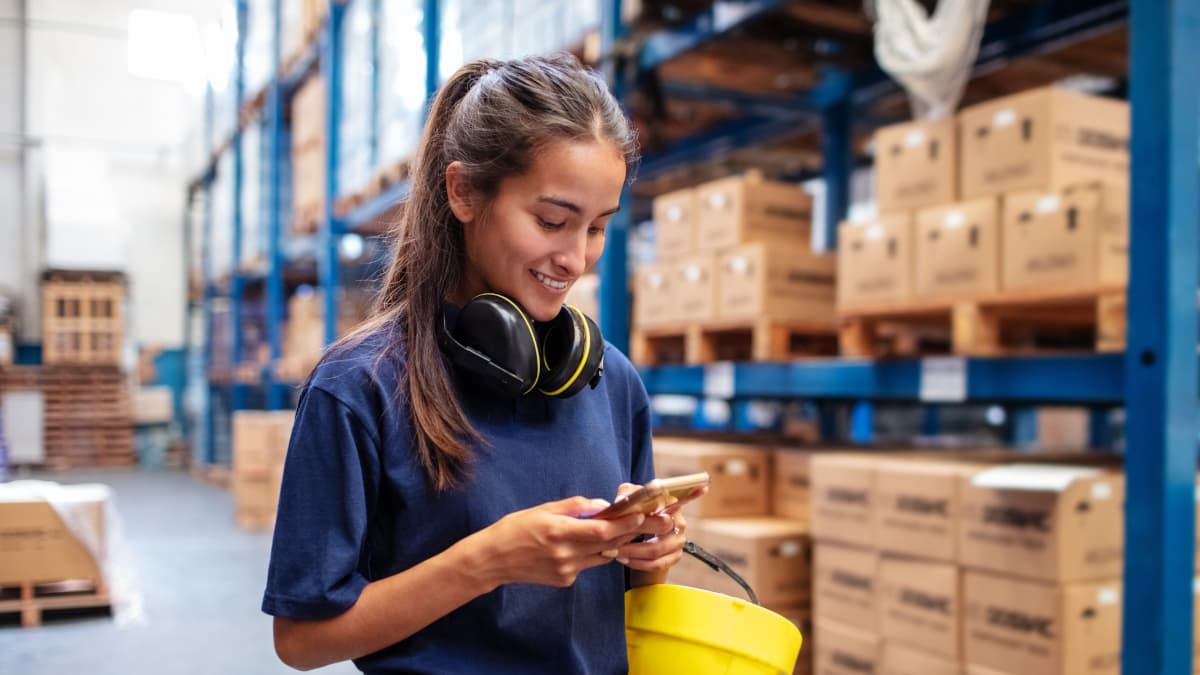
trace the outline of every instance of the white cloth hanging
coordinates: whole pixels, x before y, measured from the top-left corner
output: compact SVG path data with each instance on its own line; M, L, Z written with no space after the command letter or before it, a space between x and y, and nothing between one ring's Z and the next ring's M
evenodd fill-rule
M942 0L931 17L915 0L873 0L875 56L882 69L900 83L908 92L915 119L935 120L953 114L959 102L977 55L987 15L988 0Z

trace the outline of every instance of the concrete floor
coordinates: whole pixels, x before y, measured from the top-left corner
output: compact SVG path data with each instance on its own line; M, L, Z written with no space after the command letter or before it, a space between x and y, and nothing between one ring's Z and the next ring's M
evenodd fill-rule
M277 660L272 647L271 618L259 612L270 545L270 533L246 533L234 527L231 495L178 471L101 470L26 476L66 483L99 482L112 486L124 528L124 541L135 572L134 581L143 601L142 620L119 626L109 617L50 618L39 628L24 629L9 622L0 627L0 673L15 675L61 675L79 673L114 675L260 674L294 672ZM348 662L314 672L333 675L359 672Z

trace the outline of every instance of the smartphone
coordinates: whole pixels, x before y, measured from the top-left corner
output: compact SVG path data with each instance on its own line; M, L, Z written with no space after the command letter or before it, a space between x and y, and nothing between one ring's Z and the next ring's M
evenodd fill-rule
M696 490L709 485L710 479L708 472L699 473L660 479L654 479L634 492L616 499L610 506L591 517L601 519L615 519L634 513L655 514L679 502L688 501Z

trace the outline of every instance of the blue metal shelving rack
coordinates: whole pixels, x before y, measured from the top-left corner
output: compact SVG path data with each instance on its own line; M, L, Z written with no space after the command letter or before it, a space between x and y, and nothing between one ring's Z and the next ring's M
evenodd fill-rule
M1198 379L1196 353L1197 226L1198 146L1196 63L1200 63L1200 8L1194 0L1042 0L986 27L976 72L1015 57L1046 51L1127 23L1131 37L1130 96L1133 107L1131 220L1132 224L1128 352L1120 355L965 360L965 401L1023 405L1076 403L1104 410L1124 405L1127 411L1126 467L1128 479L1123 672L1154 675L1190 673L1193 505L1196 465ZM760 97L743 101L746 115L645 157L640 173L644 178L739 147L768 141L807 126L822 129L828 201L824 240L833 243L847 205L851 122L860 108L897 89L881 71L831 72L806 95L784 99ZM279 358L283 301L280 206L280 141L286 102L317 63L329 82L326 210L320 222L320 283L325 291L326 339L335 337L339 237L381 216L407 193L407 185L398 183L339 219L335 215L340 31L345 3L333 0L319 39L293 69L270 79L265 113L270 137L267 303L267 325L272 358ZM650 392L747 398L798 398L852 402L920 400L923 362L831 360L817 363L742 364L714 367L673 366L641 370ZM716 0L712 9L679 26L648 36L631 65L613 56L625 37L620 0L597 0L602 3L602 55L612 90L623 98L631 70L653 68L782 6L782 0ZM609 227L609 254L600 260L602 329L608 339L624 349L628 344L626 257L614 253L625 249L632 213L628 197ZM438 1L424 0L428 95L432 98L438 83ZM287 385L264 373L269 408L286 406ZM216 294L207 265L204 300L206 344L211 344L211 324L206 315ZM671 91L694 98L725 99L727 91L677 87ZM231 297L234 321L240 321L240 278L235 274ZM215 160L195 189L205 189L215 170ZM246 404L236 385L231 390L233 408ZM870 407L859 405L855 419L870 421ZM936 408L930 408L925 426L937 429ZM279 55L278 4L276 0L275 63ZM245 26L245 0L238 1L239 25ZM229 149L240 166L237 135ZM217 454L208 446L203 457L211 463ZM350 0L369 2L376 17L380 0Z

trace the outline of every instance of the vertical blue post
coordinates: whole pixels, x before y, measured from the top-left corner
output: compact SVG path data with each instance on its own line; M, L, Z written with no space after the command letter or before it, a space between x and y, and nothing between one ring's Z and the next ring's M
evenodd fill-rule
M922 428L921 432L923 436L930 437L940 435L942 431L941 414L941 410L940 406L934 405L924 405L922 408Z
M233 154L233 215L232 224L233 230L232 243L233 249L230 292L232 345L231 350L231 362L235 369L242 362L242 304L244 289L244 282L241 272L241 256L243 232L242 204L243 184L242 129L240 115L245 96L245 67L246 35L248 24L248 0L237 0L237 27L235 93L234 99L236 131L234 135L231 150ZM245 390L234 381L230 402L231 410L243 409L245 402Z
M330 0L328 17L322 44L321 67L326 89L326 176L324 212L320 229L319 271L323 296L325 345L331 344L337 339L338 329L337 293L339 281L339 226L334 217L334 202L338 194L337 175L337 159L339 155L339 135L341 99L341 28L345 5L335 0Z
M213 359L213 330L212 311L215 298L214 287L211 237L213 228L212 207L212 183L205 187L205 203L203 213L201 247L203 284L202 327L203 338L202 349L202 376L205 380L203 405L204 443L199 459L201 465L211 465L215 460L215 429L213 407L213 386L210 375Z
M1200 5L1193 0L1132 0L1130 22L1131 165L1130 256L1127 351L1125 374L1128 446L1125 454L1127 475L1122 672L1161 675L1192 672L1192 612L1194 565L1197 384L1197 266L1200 213L1197 202L1200 95L1197 89L1196 64L1200 62Z
M268 276L266 282L266 309L267 336L270 356L266 379L267 410L278 410L284 408L284 390L276 380L275 369L281 357L281 348L284 290L282 269L284 262L281 252L281 192L280 161L283 110L279 66L281 55L281 10L282 0L273 0L272 52L273 74L269 84L266 103L268 146L267 224L268 228Z
M822 131L823 176L825 185L824 235L825 249L831 251L837 249L837 227L846 217L849 208L852 159L852 132L851 105L844 99L825 108L822 113L823 124Z
M853 406L851 417L851 443L863 444L872 442L874 437L874 407L872 403L867 401L860 401Z
M597 265L600 284L599 296L600 328L605 338L620 350L628 353L629 339L628 234L632 222L632 198L627 188L622 192L620 210L611 218L607 227L605 251ZM602 4L601 43L601 57L604 64L606 77L614 96L621 101L627 93L623 64L616 59L613 46L624 36L625 28L622 22L622 0L600 0Z
M425 117L422 123L427 119L430 108L438 90L440 79L440 43L441 35L440 24L441 20L439 0L424 0L423 7L423 40L426 53L426 66L425 89L426 94Z
M1102 407L1089 408L1088 448L1094 451L1111 451L1113 447L1113 438L1110 421L1111 409Z
M1033 448L1039 443L1037 407L1021 406L1010 410L1008 415L1009 425L1009 442L1012 446L1026 449Z

